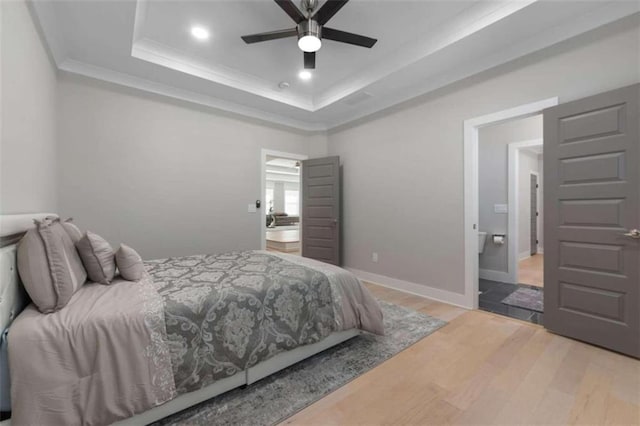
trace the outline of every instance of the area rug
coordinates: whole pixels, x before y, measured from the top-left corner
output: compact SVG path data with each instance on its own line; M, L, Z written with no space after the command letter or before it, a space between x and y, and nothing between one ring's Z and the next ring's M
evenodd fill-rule
M521 287L502 300L502 303L508 305L531 310L538 312L543 313L543 289L539 288L525 287Z
M237 389L209 400L159 421L154 425L275 425L327 395L444 326L446 322L398 305L380 301L384 314L385 336L376 336L366 333L351 339L253 384L243 389Z

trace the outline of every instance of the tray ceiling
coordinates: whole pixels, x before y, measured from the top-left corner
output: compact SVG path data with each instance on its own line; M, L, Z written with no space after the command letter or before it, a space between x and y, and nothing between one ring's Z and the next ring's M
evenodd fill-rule
M60 69L305 130L326 130L380 110L639 11L640 3L632 1L537 1L533 0L455 1L351 0L330 22L331 27L370 36L380 40L371 50L325 40L317 54L316 66L311 79L303 81L297 75L303 69L302 56L295 37L247 45L240 39L241 35L292 27L292 21L273 1L198 1L41 1L31 3L57 65ZM198 40L191 35L192 26L204 27L211 34L207 40ZM281 88L280 82L287 82L289 87Z

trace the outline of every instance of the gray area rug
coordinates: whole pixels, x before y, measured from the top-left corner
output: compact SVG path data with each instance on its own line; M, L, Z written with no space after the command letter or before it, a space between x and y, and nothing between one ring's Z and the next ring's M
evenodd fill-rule
M242 389L237 389L209 400L159 421L154 425L270 425L277 424L361 375L442 327L446 322L400 306L380 301L384 314L385 336L377 336L366 333L349 340Z
M508 305L527 309L542 313L543 313L543 301L544 297L543 289L539 288L523 287L518 289L502 300L502 303Z

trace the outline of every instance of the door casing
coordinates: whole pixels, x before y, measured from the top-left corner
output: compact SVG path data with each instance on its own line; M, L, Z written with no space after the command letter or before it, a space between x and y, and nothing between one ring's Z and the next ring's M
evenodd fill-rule
M478 278L479 271L478 246L478 220L479 216L478 189L478 152L479 128L519 118L525 118L542 113L544 109L558 104L558 97L553 97L470 119L464 121L464 221L465 283L464 306L470 309L478 309L478 291L479 287Z
M261 152L260 162L261 166L261 195L256 199L261 200L261 207L257 211L258 220L260 220L260 246L261 250L266 250L266 234L267 230L266 225L266 207L265 203L266 185L266 162L268 156L272 156L282 158L302 161L308 159L307 155L272 150L266 149L262 149ZM302 185L300 185L300 200L302 200ZM300 209L300 221L302 224L302 209ZM300 238L302 241L302 227L300 227ZM300 177L303 171L302 172L302 165L300 171Z

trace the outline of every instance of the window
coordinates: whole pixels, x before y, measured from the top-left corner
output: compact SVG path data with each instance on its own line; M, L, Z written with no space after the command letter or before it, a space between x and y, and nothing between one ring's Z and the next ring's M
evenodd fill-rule
M288 215L292 215L296 216L299 215L299 190L285 190L285 211Z
M265 196L265 200L266 212L270 212L271 208L274 208L274 189L272 188L268 188L267 187Z

